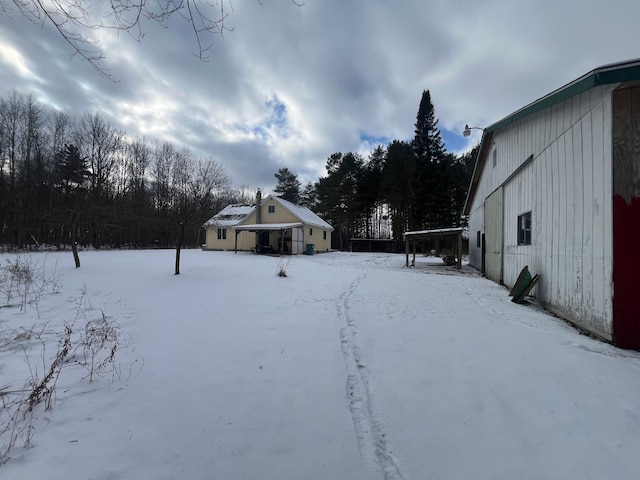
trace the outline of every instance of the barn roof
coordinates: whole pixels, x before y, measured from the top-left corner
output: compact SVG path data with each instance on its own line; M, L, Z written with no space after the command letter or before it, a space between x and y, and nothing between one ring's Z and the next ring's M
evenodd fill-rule
M599 67L529 104L486 128L485 133L491 132L499 129L522 118L537 112L543 109L561 102L591 89L597 86L625 82L640 80L640 59L636 59L628 61L610 64Z
M599 67L514 112L484 129L473 174L464 207L463 214L468 215L470 210L493 136L494 132L514 122L587 91L597 86L606 85L615 83L636 82L640 81L640 58L628 61L609 64Z

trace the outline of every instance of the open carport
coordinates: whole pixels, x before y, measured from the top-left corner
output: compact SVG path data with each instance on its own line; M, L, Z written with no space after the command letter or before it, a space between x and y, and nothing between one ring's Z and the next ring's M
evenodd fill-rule
M463 250L462 243L462 239L463 227L427 230L404 232L406 261L405 266L407 267L415 265L416 253L418 242L433 239L441 240L445 242L449 242L455 261L455 265L457 269L461 269L462 265L462 254ZM409 260L410 251L413 257L410 265Z

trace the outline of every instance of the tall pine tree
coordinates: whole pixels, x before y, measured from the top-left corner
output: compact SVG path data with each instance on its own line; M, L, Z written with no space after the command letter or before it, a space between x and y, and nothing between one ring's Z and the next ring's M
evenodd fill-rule
M439 121L436 117L429 90L425 90L422 94L415 126L415 136L411 146L416 158L416 166L413 189L412 210L410 221L410 228L414 229L437 228L449 226L451 219L442 213L449 201L446 194L448 179L448 156L437 125Z
M278 170L278 172L274 175L278 182L274 190L277 196L294 204L298 204L300 199L300 190L301 184L296 175L291 172L288 168L284 167Z
M431 99L430 90L423 90L417 116L415 127L415 136L412 145L414 152L419 163L425 162L434 163L442 161L445 153L445 147L439 130L437 126L438 120L435 116L435 111Z

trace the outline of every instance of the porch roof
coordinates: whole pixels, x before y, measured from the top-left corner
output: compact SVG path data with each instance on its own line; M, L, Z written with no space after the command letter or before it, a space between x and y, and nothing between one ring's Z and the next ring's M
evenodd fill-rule
M285 230L291 228L302 227L304 223L298 222L293 223L278 223L260 224L238 225L231 228L237 231L276 231Z

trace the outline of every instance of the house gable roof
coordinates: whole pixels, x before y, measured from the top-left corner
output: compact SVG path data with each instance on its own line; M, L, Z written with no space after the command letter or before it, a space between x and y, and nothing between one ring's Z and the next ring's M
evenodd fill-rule
M332 231L333 227L308 208L298 205L271 194L266 197L262 200L261 205L264 204L270 200L274 201L290 212L294 216L302 222L303 224L327 229Z
M247 218L255 209L255 205L246 205L230 204L203 224L204 227L232 227L241 226ZM273 195L269 195L261 201L261 205L270 200L275 201L297 218L300 223L292 223L288 227L306 225L327 229L332 231L333 227L309 209L295 204Z
M256 206L235 204L230 204L210 219L203 225L205 228L210 226L223 227L235 226L246 218L255 208Z
M494 132L514 122L587 91L597 86L619 83L640 81L640 59L610 64L599 67L571 82L527 105L489 126L484 129L472 177L463 211L463 215L469 215L471 207L492 139Z
M306 207L300 206L276 196L270 195L264 199L262 203L266 202L267 200L272 199L279 203L282 207L286 209L303 223L307 225L333 230L334 228L316 214Z

